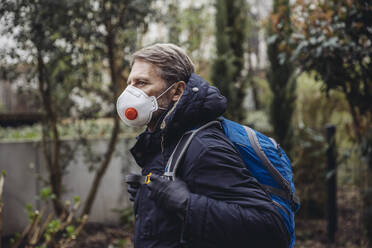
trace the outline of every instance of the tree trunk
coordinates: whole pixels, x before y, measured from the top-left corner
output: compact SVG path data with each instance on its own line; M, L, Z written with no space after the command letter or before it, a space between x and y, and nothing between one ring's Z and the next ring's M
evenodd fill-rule
M86 214L89 215L95 199L99 186L104 175L108 167L115 149L117 143L118 137L120 130L120 121L117 115L116 110L116 104L113 100L114 109L113 113L114 119L114 126L111 135L108 148L107 149L102 163L96 173L89 193L83 209L82 215ZM107 27L108 33L106 37L106 44L108 52L108 57L110 69L111 78L113 86L114 92L114 100L118 97L120 88L117 75L118 75L117 67L115 59L115 36L113 32L114 31Z
M278 143L286 150L287 154L291 158L293 145L293 126L292 121L295 108L296 92L296 76L294 73L294 68L292 62L288 60L281 62L278 55L281 51L280 46L284 40L286 44L291 34L290 28L291 24L290 15L290 4L288 0L275 0L273 3L273 10L272 14L281 16L279 16L281 26L280 33L274 42L268 44L267 51L268 59L270 63L269 69L267 75L269 85L273 95L270 105L270 121L273 127L274 135ZM276 34L275 28L275 24L270 21L268 28L268 34L272 35ZM291 57L291 52L289 48L286 54L287 58Z
M49 177L49 183L55 196L52 200L54 209L56 214L59 215L63 212L64 208L61 201L62 191L62 173L60 165L60 140L58 131L57 126L57 118L56 114L53 109L52 105L50 88L50 84L49 80L45 76L45 67L41 52L38 48L38 71L39 89L43 103L43 107L46 113L44 116L43 127L44 131L42 135L42 142L43 152L48 171ZM52 152L48 148L48 134L51 127L53 135Z
M251 44L249 44L248 53L248 73L247 78L250 86L252 90L252 95L253 99L254 107L255 110L259 110L261 106L259 101L258 94L258 88L255 78L258 66L257 68L257 65L255 69L253 66L253 62L251 58L252 53L255 53L251 47L250 48ZM256 54L258 58L258 53L256 53Z

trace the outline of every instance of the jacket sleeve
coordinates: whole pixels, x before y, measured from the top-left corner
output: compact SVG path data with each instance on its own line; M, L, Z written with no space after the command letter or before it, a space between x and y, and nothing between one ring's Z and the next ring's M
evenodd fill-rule
M212 247L241 247L246 243L250 247L286 247L279 244L288 238L283 234L283 224L276 213L271 203L271 199L252 176L248 172L235 148L232 147L223 142L208 147L199 140L200 144L192 147L199 148L198 156L189 161L185 160L185 163L190 162L192 164L186 165L188 169L186 177L192 193L190 196L184 222L185 232L185 239L190 241L193 245L190 247L199 247L208 244Z

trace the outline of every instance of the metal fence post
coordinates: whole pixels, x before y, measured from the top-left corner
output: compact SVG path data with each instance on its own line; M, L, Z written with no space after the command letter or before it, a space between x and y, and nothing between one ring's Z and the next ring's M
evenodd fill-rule
M335 234L337 230L337 175L335 145L335 137L336 127L333 125L326 125L326 135L328 146L326 154L327 154L327 210L328 226L327 224L328 237L331 242L335 242Z

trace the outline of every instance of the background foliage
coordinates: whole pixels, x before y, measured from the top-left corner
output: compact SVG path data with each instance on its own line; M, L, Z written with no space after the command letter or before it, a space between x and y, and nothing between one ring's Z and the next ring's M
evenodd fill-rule
M46 186L54 197L50 198L58 215L67 210L60 199L64 192L63 177L64 170L71 162L66 154L74 152L74 148L63 145L63 139L76 139L85 150L86 160L95 176L87 201L82 203L84 213L89 213L101 180L110 163L118 138L133 137L142 130L128 128L120 123L115 110L116 98L124 88L129 71L130 54L139 48L157 42L172 42L184 48L194 61L198 73L220 89L229 101L226 117L249 125L277 139L291 156L297 190L303 203L298 216L301 237L306 241L319 239L316 230L307 230L312 220L325 220L326 186L329 176L326 172L325 152L327 148L324 129L327 124L336 124L337 172L340 193L353 192L362 206L355 202L349 213L360 216L364 223L364 235L372 240L372 173L372 119L372 65L372 6L368 0L300 0L294 1L274 0L265 13L265 5L270 1L244 0L233 1L221 0L186 1L176 0L157 1L133 0L84 0L68 1L24 0L16 1L0 0L1 35L12 39L16 47L0 50L0 81L17 88L17 98L28 103L24 105L44 115L43 121L33 126L16 128L0 128L1 142L35 140L44 144L44 156L48 162L49 178ZM93 153L88 141L91 137L109 139L108 146L98 155ZM133 217L128 209L118 209L122 222L133 223ZM355 234L357 247L365 245L361 231ZM5 104L0 104L0 112L7 112ZM346 244L336 243L336 247L354 247ZM356 231L359 223L353 223ZM313 244L303 247L317 247Z

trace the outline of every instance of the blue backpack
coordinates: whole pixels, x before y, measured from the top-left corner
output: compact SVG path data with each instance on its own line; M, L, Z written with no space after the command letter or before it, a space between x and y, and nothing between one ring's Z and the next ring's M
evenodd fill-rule
M295 189L293 181L293 175L290 161L286 154L275 140L264 135L255 130L224 118L210 122L196 129L185 133L176 146L167 163L165 170L164 176L168 177L172 180L174 180L178 166L182 158L193 138L200 130L207 128L213 125L221 125L225 134L239 152L245 165L250 172L266 190L271 195L273 203L281 214L291 237L290 248L294 246L295 240L294 225L294 216L300 206L299 200L295 193Z

